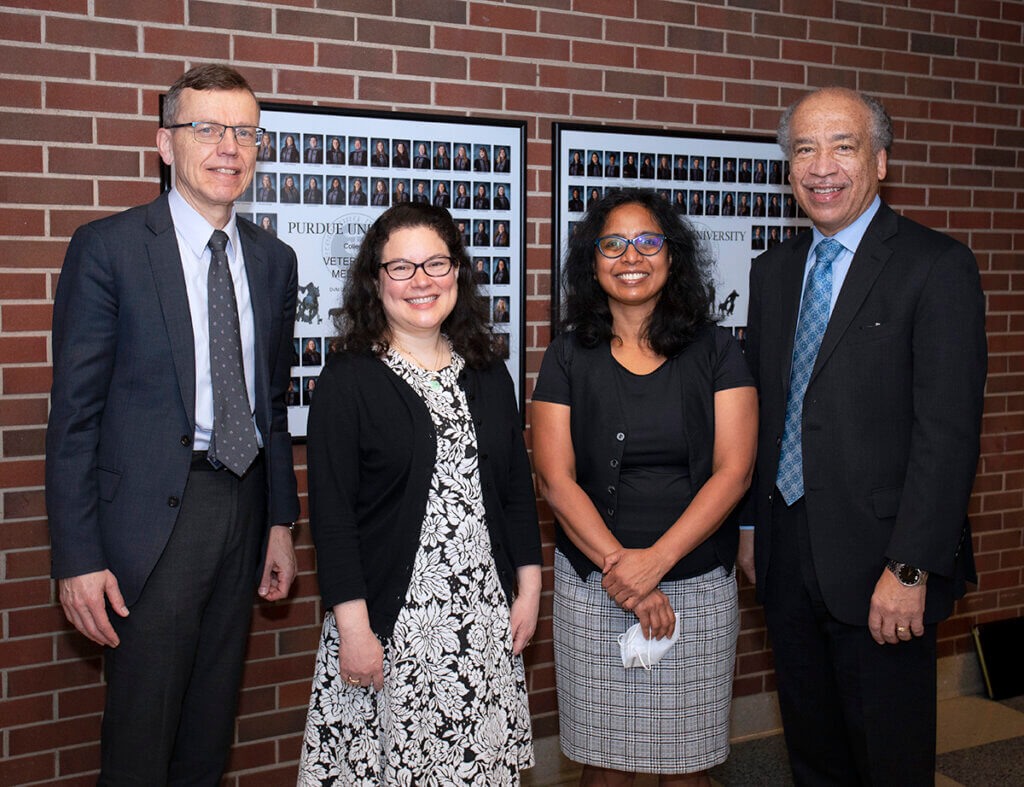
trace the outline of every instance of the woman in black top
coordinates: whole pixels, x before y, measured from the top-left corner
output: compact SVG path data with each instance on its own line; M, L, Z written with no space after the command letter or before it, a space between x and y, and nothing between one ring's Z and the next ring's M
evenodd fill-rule
M584 783L631 784L633 771L689 775L694 783L707 783L704 772L728 756L728 726L738 618L734 564L738 532L735 524L723 524L751 481L756 441L757 400L751 377L730 332L712 325L711 265L694 230L653 190L609 193L587 213L570 239L566 267L566 329L546 351L533 397L533 448L539 488L557 516L554 611L555 659L563 753L585 764ZM615 637L639 621L644 638L667 638L679 624L680 638L650 671L623 668Z
M428 205L405 203L388 209L369 229L347 278L340 324L342 351L332 355L320 376L308 421L309 509L325 616L299 770L299 785L321 785L324 773L336 774L339 785L518 783L518 771L533 762L522 651L535 630L541 584L541 553L533 486L511 379L498 358L462 240L447 211Z

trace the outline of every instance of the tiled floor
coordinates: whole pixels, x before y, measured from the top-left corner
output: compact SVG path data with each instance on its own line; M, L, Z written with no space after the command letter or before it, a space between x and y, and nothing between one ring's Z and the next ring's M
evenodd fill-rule
M958 697L941 701L938 706L937 763L936 787L1006 787L1024 785L1024 696L998 703L979 697ZM790 785L791 781L784 744L780 734L734 742L729 760L711 772L713 785L725 787L736 785ZM563 757L558 749L557 736L535 741L537 766L524 773L523 787L547 787L576 784L579 776L579 766ZM636 787L654 787L657 783L656 777L637 778Z

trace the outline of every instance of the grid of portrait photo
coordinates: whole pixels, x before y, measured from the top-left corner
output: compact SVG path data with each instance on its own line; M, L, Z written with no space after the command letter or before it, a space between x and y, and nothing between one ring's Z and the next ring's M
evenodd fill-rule
M789 167L774 141L714 136L677 135L555 123L557 154L555 197L558 217L555 246L564 256L565 242L587 210L610 191L633 188L653 189L693 225L716 259L716 318L734 329L746 323L746 294L750 260L777 243L784 242L809 226L788 185Z
M257 149L257 165L253 181L239 202L239 212L265 230L282 238L296 250L300 266L295 356L288 396L292 434L305 435L305 410L315 392L316 378L330 353L334 314L340 304L346 269L357 252L365 231L384 210L403 202L421 202L448 209L458 227L472 265L480 296L486 298L496 339L518 388L522 369L519 344L522 329L523 243L522 147L524 134L519 123L478 125L470 121L409 120L380 115L329 114L264 108L260 121L266 130Z

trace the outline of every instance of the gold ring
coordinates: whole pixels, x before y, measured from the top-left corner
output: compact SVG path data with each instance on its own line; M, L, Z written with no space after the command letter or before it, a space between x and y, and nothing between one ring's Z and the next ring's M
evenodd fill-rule
M896 629L897 632L905 632L909 630L909 628L904 626L897 626Z
M346 679L349 684L353 685L357 685L361 682L360 681L359 679L353 676L350 676Z

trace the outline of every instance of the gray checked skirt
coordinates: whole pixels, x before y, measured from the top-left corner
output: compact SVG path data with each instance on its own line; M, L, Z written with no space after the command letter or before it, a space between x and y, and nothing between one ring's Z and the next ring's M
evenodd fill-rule
M581 580L562 553L555 550L554 639L561 749L567 757L580 763L626 771L666 774L699 772L724 762L729 754L729 714L739 621L735 573L720 567L695 578L661 583L659 587L669 598L681 626L680 637L667 654L650 670L623 667L617 637L638 621L635 615L621 610L603 591L600 574L594 571L586 581Z

